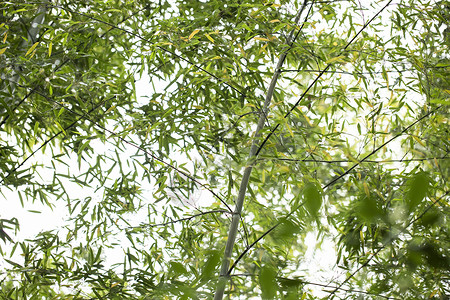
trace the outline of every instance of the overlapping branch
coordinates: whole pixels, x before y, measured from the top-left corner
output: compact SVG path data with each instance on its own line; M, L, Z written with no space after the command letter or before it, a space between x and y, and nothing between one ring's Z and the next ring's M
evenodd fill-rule
M229 83L218 77L204 68L194 63L173 51L159 45L137 33L131 31L110 23L84 13L76 11L57 5L51 5L51 7L58 8L66 11L70 13L79 15L100 23L110 26L114 29L124 32L130 35L148 43L165 52L170 54L175 57L191 65L199 70L204 72L218 81L226 85L244 97L246 95L241 91Z
M400 236L403 233L413 224L422 218L435 204L439 202L443 199L450 194L450 190L448 190L440 197L433 201L427 207L421 214L414 218L405 226L404 226L402 230L388 239L388 240L384 242L382 246L375 251L369 258L354 271L331 292L330 296L336 293L345 284L352 278L362 269L368 266L371 261L384 249Z
M34 88L34 92L72 113L79 116L79 118L68 126L47 140L37 149L28 157L21 163L7 174L7 176L3 178L0 184L8 177L19 168L30 158L52 140L58 136L65 131L73 127L76 123L82 119L85 119L106 132L117 138L123 142L135 148L161 163L172 169L178 173L188 178L195 183L209 191L215 197L231 212L232 211L228 204L224 200L223 198L216 193L210 188L205 184L200 182L200 181L184 171L158 157L151 152L132 142L127 140L115 132L106 128L90 118L89 119L89 114L111 99L115 98L115 96L101 102L96 106L84 114L80 114L66 106L52 99L45 94L35 89Z

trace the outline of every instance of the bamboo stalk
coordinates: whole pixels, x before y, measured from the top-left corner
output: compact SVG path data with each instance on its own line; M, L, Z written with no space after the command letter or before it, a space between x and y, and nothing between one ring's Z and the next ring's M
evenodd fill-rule
M293 42L292 38L294 31L292 31L287 39L287 41L290 46L280 57L267 92L261 113L258 121L248 159L248 164L245 168L239 190L235 208L229 230L228 238L222 263L218 282L215 293L214 300L221 300L225 291L225 287L229 277L228 271L230 265L230 261L237 234L240 219L250 175L255 164L259 148L260 138L260 133L264 126L265 121L273 95L277 81L281 72L281 68L285 60L287 54ZM295 22L297 24L304 9L307 1L305 0L299 12L296 17Z

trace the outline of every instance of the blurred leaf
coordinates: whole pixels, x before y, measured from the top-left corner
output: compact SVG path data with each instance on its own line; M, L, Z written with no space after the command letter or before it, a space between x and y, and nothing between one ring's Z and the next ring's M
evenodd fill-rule
M273 299L276 297L278 289L278 285L276 281L277 271L273 267L266 265L261 268L261 269L259 277L259 281L263 299Z
M291 240L295 238L296 234L300 232L301 228L300 226L290 219L286 218L285 218L280 221L280 222L279 226L275 229L272 235L275 241L282 241L288 243L290 243Z
M182 263L174 261L173 261L171 262L170 263L170 268L173 273L175 273L176 276L179 276L187 273L187 271L185 267L184 267Z
M317 214L322 204L322 197L321 190L316 184L312 182L307 182L303 188L303 198L305 202L305 206L308 212L311 216L317 216Z
M426 196L428 192L430 185L430 180L428 174L425 172L421 171L411 177L409 181L409 189L406 196L406 200L409 208L411 210L415 209Z
M221 260L222 253L220 251L216 250L212 250L208 252L207 256L207 260L205 264L203 266L201 276L202 280L208 280L215 276L215 271Z
M383 212L381 208L379 207L382 206L378 202L377 198L371 195L367 196L368 195L363 195L359 201L357 208L357 210L360 216L367 221L372 222L376 221L376 220L382 216L383 216Z

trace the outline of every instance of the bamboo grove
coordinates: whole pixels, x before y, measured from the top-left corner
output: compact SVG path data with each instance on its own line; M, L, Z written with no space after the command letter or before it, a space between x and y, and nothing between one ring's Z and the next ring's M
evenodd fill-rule
M450 171L448 112L450 93L449 57L450 31L450 1L369 1L337 0L265 1L239 0L221 1L74 0L18 1L0 3L0 205L0 299L446 299L450 293L449 176Z

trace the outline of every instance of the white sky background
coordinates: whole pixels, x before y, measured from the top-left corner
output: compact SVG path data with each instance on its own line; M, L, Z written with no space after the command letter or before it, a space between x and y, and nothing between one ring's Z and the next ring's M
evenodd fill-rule
M21 229L16 236L11 236L15 242L34 237L39 232L62 227L68 217L67 210L63 201L53 202L54 206L53 210L40 203L25 202L25 208L22 208L16 192L0 186L0 191L4 194L0 196L0 218L7 219L15 217L19 219ZM330 239L325 239L321 250L315 252L316 237L314 233L309 233L306 238L306 243L310 246L304 255L305 259L304 269L308 269L308 274L299 271L299 275L306 275L305 280L325 284L335 277L345 278L345 273L338 270L334 267L336 259L334 244ZM21 168L26 168L37 162L42 163L50 168L43 167L39 169L45 180L45 174L48 174L48 178L53 178L49 155L50 151L48 148L46 153L38 153ZM154 90L149 84L150 78L144 72L144 76L136 82L136 91L138 102L145 103L147 94ZM91 196L100 199L103 195L90 195L91 190L81 188L75 184L67 181L65 189L81 198ZM399 140L389 145L389 149L393 150L392 158L401 158L402 152L400 148ZM104 257L111 258L118 257L122 261L123 249L106 250ZM65 159L71 167L71 173L84 173L78 170L77 155L73 155L72 159ZM104 145L99 142L92 142L95 147L95 152L108 151L114 150L113 146L108 144ZM152 185L144 185L142 198L151 202L153 189ZM197 201L210 203L213 199L208 191L200 191ZM355 143L360 143L355 123L352 127L347 127L348 132L355 136L354 141L350 136L349 140ZM124 158L134 154L137 150L129 146L126 152L120 155ZM376 11L367 9L363 14L366 22ZM8 269L10 265L0 259L0 273ZM388 23L391 9L387 9L382 14L384 22ZM10 259L21 264L20 250L16 250L16 254ZM317 296L325 296L328 294L320 292L320 288L309 286L307 287L317 292ZM389 37L389 32L383 34L379 33L382 39ZM388 99L390 95L385 91L381 98ZM187 160L181 156L176 160L180 163ZM7 247L1 240L0 244L4 251ZM158 87L164 87L164 83L154 83ZM57 168L64 168L66 167L58 163ZM141 215L142 220L146 221L146 215ZM64 170L58 169L58 173L66 173ZM4 141L10 137L1 136ZM385 2L381 2L378 7L382 7ZM358 18L356 11L353 20ZM346 80L346 76L341 76L342 80ZM362 24L362 20L354 22ZM42 213L29 212L33 210ZM104 193L100 189L97 193Z

